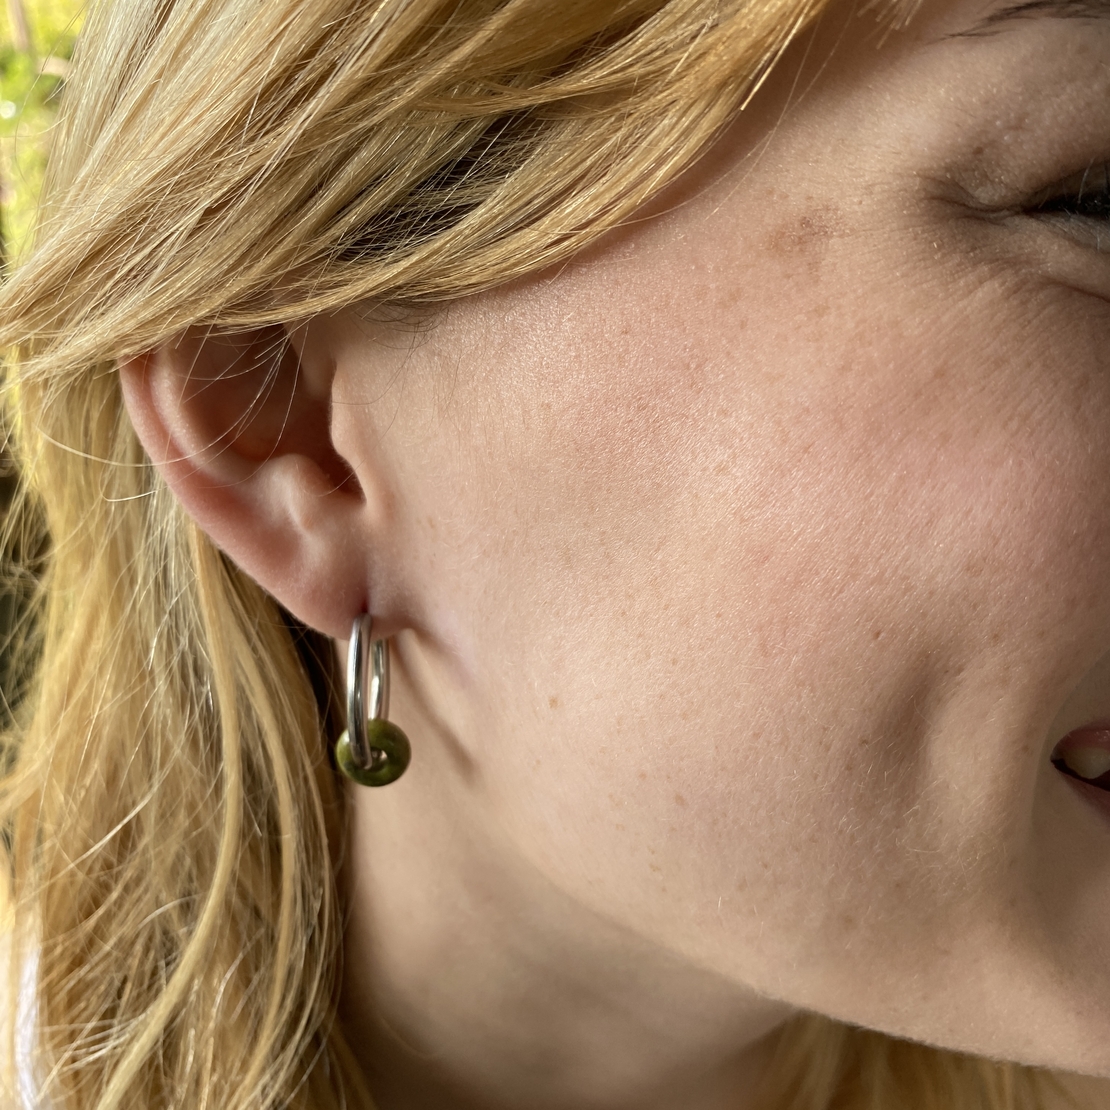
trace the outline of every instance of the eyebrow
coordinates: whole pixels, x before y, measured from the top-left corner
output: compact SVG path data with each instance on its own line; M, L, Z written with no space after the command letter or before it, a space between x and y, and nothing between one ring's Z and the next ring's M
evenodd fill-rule
M968 30L957 33L950 37L971 37L998 33L1005 29L1004 24L1041 17L1063 19L1110 19L1110 0L1024 0L1024 2L1009 5L990 14Z

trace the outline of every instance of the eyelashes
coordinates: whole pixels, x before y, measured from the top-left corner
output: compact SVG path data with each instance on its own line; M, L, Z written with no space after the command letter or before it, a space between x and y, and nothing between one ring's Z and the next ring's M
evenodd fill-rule
M1030 215L1066 217L1104 222L1110 219L1110 163L1093 164L1081 172L1038 193L1025 208Z
M1092 250L1100 255L1110 254L1110 162L1090 163L1086 169L1040 191L1021 206L1020 214L1037 222L1070 239L1078 245Z

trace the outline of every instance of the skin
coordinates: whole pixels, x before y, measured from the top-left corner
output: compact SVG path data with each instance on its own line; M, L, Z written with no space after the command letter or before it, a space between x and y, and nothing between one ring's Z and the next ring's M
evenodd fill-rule
M787 55L767 86L713 151L641 220L558 270L459 303L413 330L385 327L352 310L298 328L269 402L229 433L257 391L273 335L230 342L189 334L121 368L135 427L178 495L222 547L303 620L340 640L366 605L393 641L393 717L414 742L411 770L386 791L352 789L344 1017L383 1108L699 1110L748 1106L766 1056L764 1036L799 1007L953 1049L1110 1077L1110 818L1049 763L1066 732L1110 715L1110 265L1105 223L1034 213L1038 198L1074 191L1074 176L1110 161L1110 21L1037 15L964 37L991 9L979 3L927 3L908 27L881 37L872 18L835 10Z

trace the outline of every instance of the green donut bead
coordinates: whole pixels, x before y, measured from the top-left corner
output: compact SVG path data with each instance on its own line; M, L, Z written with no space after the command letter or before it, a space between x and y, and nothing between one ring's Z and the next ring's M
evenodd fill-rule
M405 732L389 721L382 718L366 722L366 736L374 758L370 768L359 767L354 760L347 730L343 732L335 746L335 758L339 770L351 780L361 785L374 787L387 785L397 780L408 767L411 757L411 747Z

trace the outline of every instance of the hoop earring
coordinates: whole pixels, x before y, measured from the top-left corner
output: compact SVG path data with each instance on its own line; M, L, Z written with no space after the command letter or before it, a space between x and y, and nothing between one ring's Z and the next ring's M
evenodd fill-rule
M387 720L389 695L389 640L371 640L372 621L369 614L361 614L354 622L349 644L347 683L347 706L348 728L342 733L335 746L336 765L343 774L360 785L378 787L394 782L404 773L411 759L411 746L404 732ZM369 687L369 714L365 711Z

